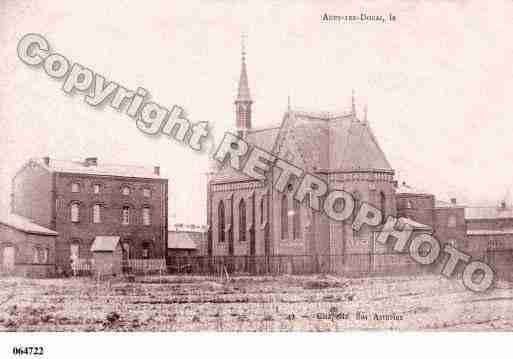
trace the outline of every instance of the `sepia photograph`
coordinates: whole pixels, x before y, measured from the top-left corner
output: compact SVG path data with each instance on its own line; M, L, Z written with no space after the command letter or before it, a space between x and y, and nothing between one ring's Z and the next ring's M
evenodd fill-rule
M336 332L334 341L392 333L400 340L414 334L470 335L513 331L513 150L512 144L513 41L513 1L356 1L132 1L0 0L0 337L0 358L68 358L73 355L58 348L92 339L84 355L112 339L110 348L153 340L186 342L188 332L197 343L214 334L221 339L245 338L244 345L266 346L248 333L300 344L312 332L321 341ZM123 357L141 357L142 352L125 347ZM87 356L111 357L117 354L96 354ZM212 337L203 346L214 348Z

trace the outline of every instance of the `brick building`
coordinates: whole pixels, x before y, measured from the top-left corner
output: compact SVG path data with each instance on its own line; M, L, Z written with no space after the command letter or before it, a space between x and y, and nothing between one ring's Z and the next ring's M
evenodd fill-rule
M0 273L5 274L13 274L27 276L46 277L55 274L55 244L58 233L54 231L36 224L24 217L12 213L5 216L0 216Z
M71 260L91 259L91 245L97 236L120 236L125 258L164 258L166 253L167 239L168 179L160 178L159 167L149 167L102 164L94 157L79 161L67 161L45 158L30 159L15 175L12 181L11 212L30 218L33 222L58 232L55 248L55 263L59 270L69 271Z
M306 255L337 256L343 259L335 265L347 266L343 258L356 258L360 266L367 268L372 267L375 235L366 225L358 232L353 231L349 222L343 223L331 221L323 214L307 207L305 203L298 203L293 197L298 183L288 183L288 193L279 193L272 185L280 173L279 169L274 168L265 181L257 181L233 170L229 167L221 168L215 165L208 184L207 219L210 230L207 253L211 256L302 256ZM380 147L365 114L363 118L358 118L353 98L350 109L342 113L322 113L300 111L289 108L282 117L281 124L275 127L256 129L252 128L252 99L250 95L245 58L243 53L237 96L235 100L235 126L239 135L249 142L325 180L331 189L342 189L353 194L358 204L367 202L381 209L385 216L396 215L396 185L394 171ZM423 223L410 222L421 229L427 228Z
M249 88L245 54L243 54L237 95L235 101L235 130L246 141L326 181L330 189L341 189L352 194L358 205L363 202L369 203L380 209L384 216L394 216L405 219L414 229L414 235L421 233L432 233L442 242L454 245L460 249L475 249L478 241L495 244L503 248L512 248L513 212L505 210L474 219L472 210L459 204L453 199L449 202L438 201L433 194L416 190L404 184L398 186L393 169L380 147L367 118L367 110L361 118L357 114L353 97L350 109L342 113L322 113L299 111L288 107L278 126L258 129L253 128L252 101ZM212 170L207 189L207 222L210 228L206 253L211 257L236 256L322 256L336 257L337 264L329 263L331 270L346 272L357 267L368 272L377 267L390 269L394 266L410 270L414 267L406 256L395 255L375 243L376 233L364 226L358 233L352 230L350 221L340 223L329 220L326 216L292 199L298 183L288 183L288 193L279 193L273 185L281 170L273 167L265 181L257 181L228 167L213 163ZM479 240L473 229L488 230L485 240ZM481 252L473 252L482 257L482 244L478 244Z

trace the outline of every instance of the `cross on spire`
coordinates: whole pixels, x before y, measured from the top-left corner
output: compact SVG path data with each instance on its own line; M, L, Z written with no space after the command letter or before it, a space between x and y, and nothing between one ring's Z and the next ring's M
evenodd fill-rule
M241 52L242 62L245 62L246 52L246 45L245 40L247 36L245 33L242 33L241 36Z

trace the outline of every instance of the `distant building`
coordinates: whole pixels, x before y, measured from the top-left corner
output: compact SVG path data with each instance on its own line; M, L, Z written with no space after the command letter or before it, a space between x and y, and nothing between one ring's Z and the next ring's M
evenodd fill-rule
M58 233L45 227L40 226L26 218L15 214L9 214L4 217L0 217L0 274L13 274L27 276L47 277L55 274L55 244Z
M124 258L165 258L167 247L168 180L160 177L159 167L149 167L101 164L95 156L81 161L65 161L43 157L29 160L16 174L12 181L12 212L30 218L33 222L58 232L55 249L55 263L60 270L69 271L71 260L91 259L91 245L97 236L119 236Z
M171 261L173 257L186 256L205 256L207 253L207 226L193 225L176 224L169 227L168 238L168 257Z

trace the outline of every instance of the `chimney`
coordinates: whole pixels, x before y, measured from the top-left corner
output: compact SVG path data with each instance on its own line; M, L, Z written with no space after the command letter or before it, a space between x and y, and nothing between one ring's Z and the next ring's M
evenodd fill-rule
M43 157L44 164L47 166L49 166L50 162L50 157L46 156L48 157Z
M506 201L502 200L504 201L501 201L500 205L500 209L506 209Z
M154 174L156 175L160 175L160 166L154 166Z
M89 157L85 159L85 166L97 166L97 164L98 158L96 157Z
M451 200L451 204L456 205L457 204L457 200L458 199L454 198L449 199Z

